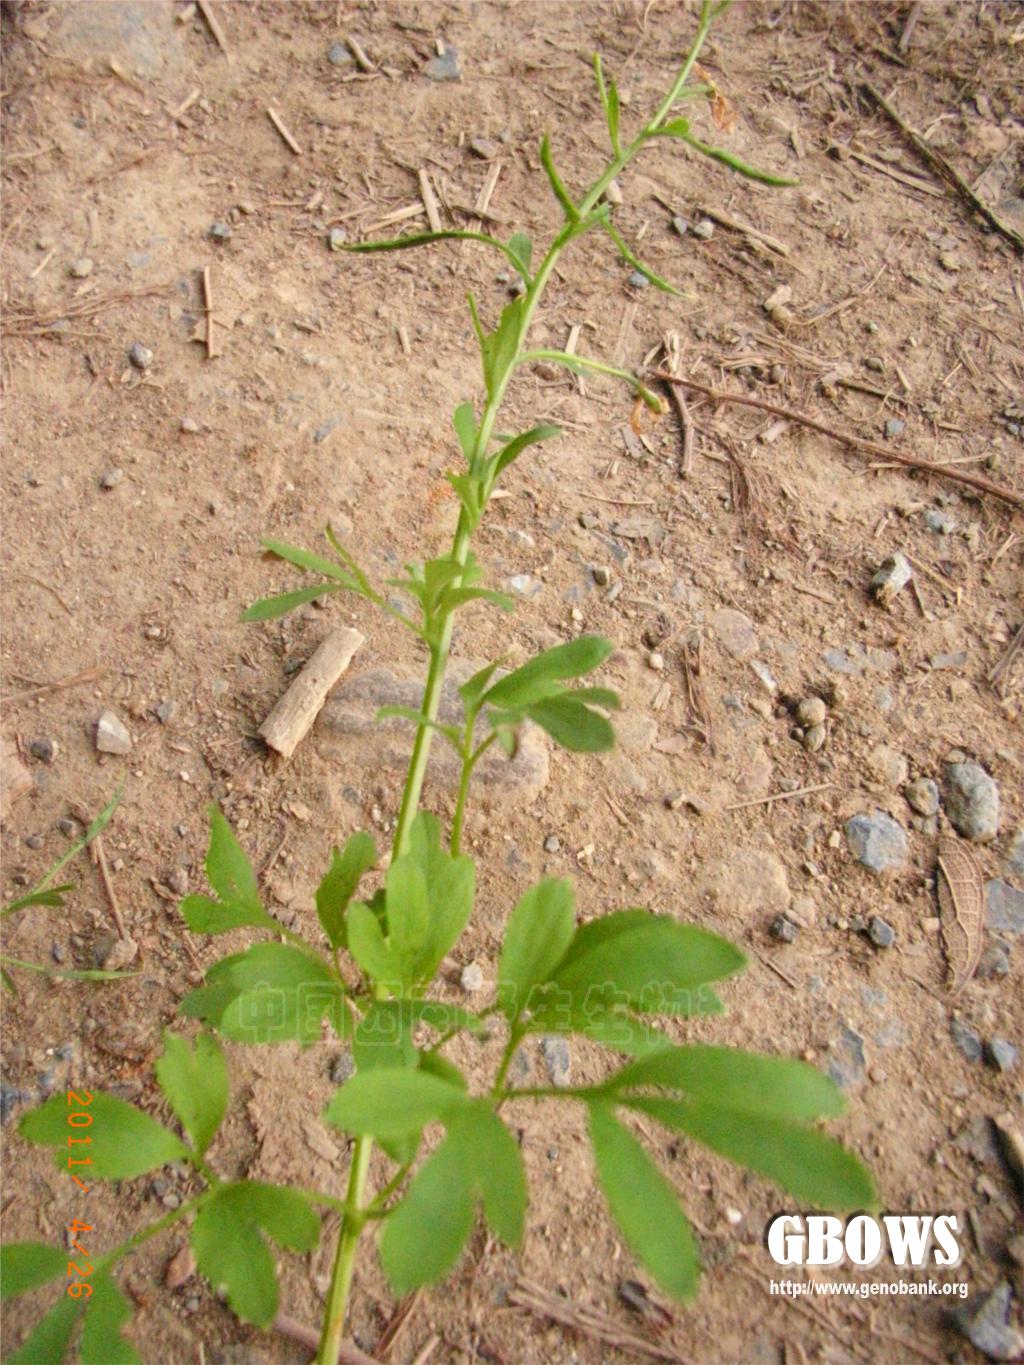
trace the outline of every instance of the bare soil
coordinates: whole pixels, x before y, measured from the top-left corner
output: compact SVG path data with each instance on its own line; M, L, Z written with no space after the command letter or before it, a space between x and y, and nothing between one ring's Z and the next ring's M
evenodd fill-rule
M421 215L378 226L419 199L420 168L462 226L496 160L495 230L551 234L560 216L538 173L537 143L550 130L564 178L582 187L601 167L606 137L587 65L597 49L619 81L629 122L664 91L693 30L693 7L660 3L217 3L227 55L200 16L164 1L3 5L5 587L2 657L5 733L17 739L34 781L2 828L4 899L35 880L68 843L59 821L100 808L124 777L126 794L105 841L113 888L139 955L132 979L102 986L19 973L4 1025L5 1237L59 1240L83 1197L14 1131L25 1106L66 1083L108 1088L166 1116L150 1066L181 998L231 943L188 939L170 887L202 887L207 805L218 799L264 876L268 901L284 919L315 926L312 893L334 842L394 820L402 776L316 729L287 764L266 752L255 729L332 623L352 623L368 637L356 668L423 664L400 628L342 597L262 627L240 624L241 607L296 578L259 551L261 533L315 548L328 518L377 577L442 546L453 528L451 410L481 387L464 292L493 318L508 293L489 252L466 244L364 259L328 249L332 225L355 239L425 226ZM1002 790L1000 836L973 849L987 879L1003 877L1021 810L1021 666L990 676L1021 626L1021 519L1011 506L940 476L916 475L760 413L688 398L696 440L691 474L680 477L681 433L672 412L636 437L622 388L535 368L514 385L506 425L559 420L567 434L517 463L477 547L492 583L534 578L513 619L468 611L455 644L461 657L516 659L586 629L617 643L605 679L623 693L622 746L607 759L554 754L540 795L484 788L467 827L480 867L477 916L447 974L451 1000L470 960L491 980L505 917L518 895L540 874L573 874L582 916L639 903L723 931L748 950L750 969L725 987L726 1017L675 1031L831 1064L846 1081L851 1106L833 1130L873 1164L887 1209L958 1214L972 1305L1006 1277L1020 1294L1020 1197L989 1120L1019 1105L1022 1074L967 1059L950 1038L951 1019L1023 1046L1020 942L988 933L981 971L954 1002L936 916L936 824L915 816L902 794L906 778L937 778L954 749L980 760ZM702 60L736 114L696 118L699 134L801 183L773 191L666 145L623 176L619 229L686 297L637 288L609 242L588 237L552 281L537 336L559 348L578 324L581 350L640 370L674 331L684 375L813 414L835 428L892 446L1024 492L1021 257L931 173L859 89L870 79L1018 232L1022 229L1021 5L925 3L901 53L910 5L737 3ZM479 1235L444 1289L420 1296L386 1359L515 1364L641 1360L639 1352L539 1318L508 1302L520 1274L699 1362L982 1359L952 1324L953 1299L775 1299L762 1234L779 1192L651 1128L648 1135L699 1229L707 1270L698 1302L659 1330L624 1304L618 1286L641 1276L596 1196L581 1117L570 1105L517 1112L533 1194L527 1241L517 1258ZM343 1191L345 1142L318 1124L338 1043L231 1052L235 1105L214 1154L222 1171ZM307 1360L295 1342L245 1329L196 1277L173 1291L161 1282L178 1230L132 1259L123 1278L139 1308L131 1331L147 1362ZM99 872L83 857L66 913L32 909L4 924L4 949L27 961L92 968L116 932ZM184 1197L188 1179L167 1173L92 1192L87 1211L105 1248ZM907 862L883 881L852 860L843 823L879 807L908 829ZM368 1245L357 1274L352 1334L370 1352L396 1306ZM329 1265L325 1250L282 1262L282 1308L317 1323ZM898 549L913 558L915 581L885 613L867 592L877 564ZM792 707L815 694L829 705L822 748L802 744ZM97 755L94 725L110 709L132 732L128 757ZM43 1291L8 1308L4 1345L13 1350L48 1300ZM428 79L438 39L458 50L459 81ZM201 271L211 267L215 356L208 358ZM573 1042L572 1078L599 1075L601 1056ZM354 34L375 70L327 57ZM877 947L863 930L873 914L896 930L893 947ZM795 943L772 938L771 921L787 910L800 925ZM460 1059L481 1080L491 1056L464 1049ZM302 150L294 155L267 118L273 107ZM145 371L128 362L135 341L154 353ZM51 764L29 751L43 737L57 742ZM443 815L452 795L442 784L428 798ZM928 528L927 512L947 514L949 534Z

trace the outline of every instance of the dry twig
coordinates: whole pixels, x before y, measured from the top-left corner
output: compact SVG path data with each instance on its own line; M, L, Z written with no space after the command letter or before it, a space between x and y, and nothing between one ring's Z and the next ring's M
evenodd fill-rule
M551 1319L585 1335L596 1339L620 1350L651 1359L682 1364L684 1358L675 1351L644 1339L620 1327L614 1320L588 1305L576 1304L563 1295L551 1293L542 1286L521 1276L507 1298L512 1306L525 1309L537 1316Z
M209 0L196 0L197 5L213 36L218 46L224 53L228 61L232 60L224 32Z
M881 444L848 434L795 410L752 397L713 389L709 386L659 370L654 372L655 378L702 393L714 402L725 402L749 407L784 418L814 430L836 441L855 449L862 450L896 464L944 477L999 498L1017 507L1024 507L1024 496L979 475L895 451Z
M280 136L293 154L297 156L302 156L302 149L275 110L271 107L267 107L266 112L269 119Z

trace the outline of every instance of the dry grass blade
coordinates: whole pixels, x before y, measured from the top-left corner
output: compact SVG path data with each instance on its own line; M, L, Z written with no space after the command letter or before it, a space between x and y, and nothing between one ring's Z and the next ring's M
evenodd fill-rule
M171 292L171 284L160 284L133 290L116 291L103 295L94 296L68 302L66 306L42 311L29 310L21 312L15 309L8 313L5 320L5 332L7 336L29 336L52 332L54 323L63 320L87 319L94 317L111 308L137 299L164 295Z
M696 733L702 740L712 755L716 753L711 718L701 680L701 648L700 637L697 632L689 632L681 643L681 659L684 675L687 708L691 718L683 728Z
M956 838L943 838L939 845L937 888L944 948L953 981L952 993L954 997L960 994L975 972L981 954L984 918L984 884L982 872L972 853Z
M533 1281L520 1277L507 1299L510 1304L524 1309L538 1316L548 1318L621 1350L650 1359L671 1362L682 1365L684 1358L675 1351L639 1337L620 1327L613 1319L586 1305L576 1304L562 1295L553 1294Z

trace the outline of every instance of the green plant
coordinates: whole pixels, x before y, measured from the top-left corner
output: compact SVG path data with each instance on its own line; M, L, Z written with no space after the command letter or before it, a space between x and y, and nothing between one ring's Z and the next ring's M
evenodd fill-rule
M75 889L72 883L52 885L57 875L69 861L92 842L107 826L120 800L121 788L90 825L82 836L71 844L64 854L54 862L41 879L31 890L11 901L0 910L0 922L19 911L34 906L42 906L52 909L63 909L65 895ZM60 969L29 962L0 951L0 977L6 989L16 993L16 987L8 969L25 970L57 978L100 980L116 979L131 974L117 971Z
M265 622L326 593L352 591L387 611L422 641L430 661L420 710L389 709L412 722L415 737L392 848L381 885L358 896L379 858L372 836L356 832L335 855L315 897L325 948L284 927L264 909L252 868L219 809L212 809L207 871L212 894L186 897L181 909L193 933L256 929L264 939L217 962L182 1008L205 1026L193 1048L169 1033L156 1076L189 1141L110 1096L89 1097L97 1138L96 1177L127 1178L172 1160L189 1161L205 1190L98 1261L89 1303L56 1307L15 1359L28 1361L41 1340L66 1346L83 1306L82 1360L134 1359L118 1332L129 1311L110 1275L115 1263L156 1231L189 1216L197 1265L243 1319L267 1328L277 1311L278 1285L263 1233L284 1247L306 1251L319 1237L318 1206L338 1210L341 1223L318 1355L321 1365L337 1360L361 1232L377 1224L381 1262L398 1293L439 1280L457 1263L480 1205L493 1234L512 1248L522 1239L528 1192L520 1149L502 1116L510 1103L554 1100L585 1105L599 1183L627 1244L661 1286L681 1301L693 1294L698 1274L698 1248L674 1190L620 1115L642 1114L779 1183L803 1203L843 1210L874 1205L872 1179L856 1158L814 1125L841 1111L841 1096L828 1079L801 1062L706 1045L676 1045L652 1021L716 1014L723 1008L712 986L745 965L739 950L706 930L631 908L577 926L570 882L546 879L525 892L507 920L494 1003L477 1014L428 997L438 968L470 921L476 868L460 847L471 777L483 753L495 742L513 752L518 727L528 718L570 751L599 752L612 747L615 693L585 681L612 651L608 641L586 635L546 651L508 673L492 662L461 686L464 722L454 727L437 719L456 613L472 601L511 609L511 600L486 588L469 544L502 474L528 447L559 434L544 423L516 436L497 435L498 414L514 372L538 359L620 377L654 410L661 401L627 370L555 351L528 349L527 336L547 281L566 246L593 228L606 233L626 260L660 288L672 288L638 261L617 231L604 195L612 180L642 149L667 136L751 176L779 182L694 139L676 104L714 93L689 79L711 23L724 6L704 1L694 45L670 91L638 134L624 143L616 86L594 65L611 144L611 160L582 198L575 198L558 175L546 137L540 158L565 220L534 268L532 243L520 232L505 242L481 233L444 232L354 246L355 252L403 249L449 237L469 237L504 253L523 285L488 332L471 297L470 311L481 354L486 399L480 413L463 403L452 419L467 468L449 476L461 506L450 553L407 568L407 576L390 584L413 603L406 611L374 586L328 526L331 558L268 539L264 546L318 581L254 604L246 619ZM355 1138L345 1197L220 1179L206 1155L228 1103L227 1067L214 1033L233 1042L318 1042L326 1025L352 1045L356 1073L332 1097L325 1118ZM515 1086L508 1075L521 1041L533 1033L583 1035L628 1059L598 1084L570 1089ZM462 771L449 839L419 803L433 734L455 747ZM64 1273L52 1249L24 1243L6 1250L5 1292L16 1293ZM501 1041L491 1085L477 1095L444 1051L456 1035ZM21 1123L26 1138L63 1149L67 1108L57 1096ZM391 1163L391 1174L373 1194L366 1189L374 1143ZM420 1162L428 1129L444 1135Z

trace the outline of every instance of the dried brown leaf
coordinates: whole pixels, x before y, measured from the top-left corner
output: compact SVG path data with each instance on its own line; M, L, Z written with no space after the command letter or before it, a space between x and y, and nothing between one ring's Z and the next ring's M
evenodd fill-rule
M984 880L979 864L965 845L955 838L947 837L940 840L937 869L937 888L944 948L953 982L952 993L954 997L960 994L974 974L981 954L984 922Z

